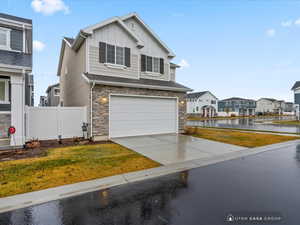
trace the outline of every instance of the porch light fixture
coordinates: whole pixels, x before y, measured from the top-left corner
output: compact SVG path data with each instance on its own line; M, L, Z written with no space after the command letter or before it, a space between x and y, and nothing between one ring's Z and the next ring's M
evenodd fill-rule
M100 100L101 103L107 103L108 99L105 97L101 97Z
M183 99L182 101L179 102L183 105L185 102Z

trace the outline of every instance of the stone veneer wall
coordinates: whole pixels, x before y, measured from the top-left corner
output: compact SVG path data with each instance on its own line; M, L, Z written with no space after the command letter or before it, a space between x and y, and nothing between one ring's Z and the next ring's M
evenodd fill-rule
M10 127L11 123L11 115L9 114L0 114L0 138L7 138L8 136L8 128Z
M114 94L120 94L139 95L156 96L179 97L179 106L178 110L179 112L179 131L181 132L183 131L186 119L186 104L185 99L186 93L180 92L166 91L146 89L137 88L117 87L110 86L96 85L93 90L93 136L108 136L109 130L109 94L113 93ZM99 100L105 97L108 101L104 103ZM184 101L184 104L180 103L182 101Z

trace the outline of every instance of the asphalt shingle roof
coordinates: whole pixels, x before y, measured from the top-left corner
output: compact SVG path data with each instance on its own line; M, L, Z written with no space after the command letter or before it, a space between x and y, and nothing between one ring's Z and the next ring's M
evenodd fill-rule
M300 81L299 81L295 82L295 83L292 88L292 90L296 89L296 88L300 87Z
M75 40L75 39L67 37L64 37L64 39L65 39L72 45Z
M0 18L2 18L12 20L18 21L20 22L32 24L32 20L30 19L23 18L14 16L12 15L1 13L0 14Z
M187 95L187 98L198 98L202 96L203 95L209 91L204 91L202 92L197 92L191 93Z
M150 86L149 87L149 88L152 86L158 86L171 88L182 89L182 91L191 91L191 89L185 86L175 82L171 81L154 80L150 79L142 79L144 78L136 79L124 78L120 77L116 77L101 75L90 74L86 73L85 76L91 81L95 81L95 82L99 81L115 83L119 83L136 84L137 86L137 88L139 88L138 85Z

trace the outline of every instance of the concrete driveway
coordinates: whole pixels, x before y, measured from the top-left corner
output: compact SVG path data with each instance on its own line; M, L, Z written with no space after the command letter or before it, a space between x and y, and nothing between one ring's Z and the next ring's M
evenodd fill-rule
M159 135L155 135L139 136L131 137L113 138L112 141L135 151L143 155L164 165L192 160L196 159L207 158L212 158L216 156L222 155L236 151L240 151L247 148L228 144L222 143L194 137L184 135L176 134L161 134Z

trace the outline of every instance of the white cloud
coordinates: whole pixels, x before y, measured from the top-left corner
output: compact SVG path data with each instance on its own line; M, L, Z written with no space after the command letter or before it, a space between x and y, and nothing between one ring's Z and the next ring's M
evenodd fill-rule
M183 59L179 62L179 66L182 68L186 68L190 67L190 64L186 61L188 60Z
M34 50L39 52L44 50L45 46L45 44L44 43L40 41L34 40L33 43L33 48Z
M294 24L300 26L300 18L296 19L298 20L295 20Z
M284 27L291 27L293 23L293 21L291 20L287 20L289 21L285 21L281 22L281 26Z
M270 29L266 30L266 35L269 37L274 37L276 33L276 30L274 29Z
M62 11L66 14L68 14L70 12L69 7L62 1L64 0L32 0L31 5L35 12L41 13L45 15L50 15L56 13L54 12Z

